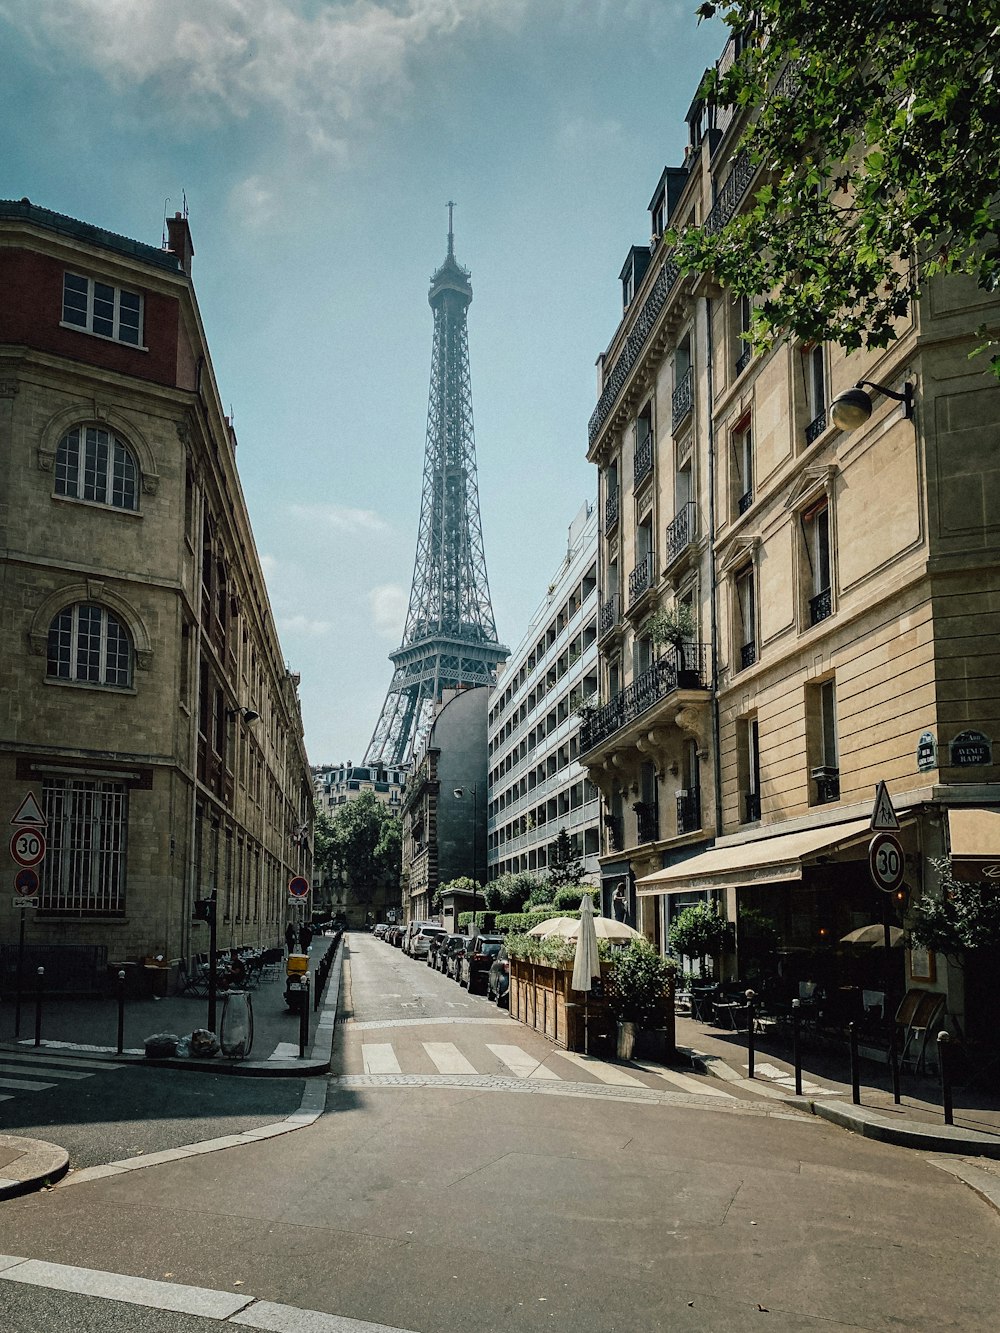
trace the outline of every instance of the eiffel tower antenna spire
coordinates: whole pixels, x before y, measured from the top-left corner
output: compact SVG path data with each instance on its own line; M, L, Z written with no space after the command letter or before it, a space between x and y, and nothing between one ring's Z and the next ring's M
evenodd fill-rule
M435 315L420 520L407 618L401 647L389 656L395 671L366 755L365 764L400 767L409 764L445 689L490 685L510 651L498 642L489 590L480 519L466 315L473 296L469 273L454 257L453 201L449 201L448 251L445 260L432 277L428 300Z

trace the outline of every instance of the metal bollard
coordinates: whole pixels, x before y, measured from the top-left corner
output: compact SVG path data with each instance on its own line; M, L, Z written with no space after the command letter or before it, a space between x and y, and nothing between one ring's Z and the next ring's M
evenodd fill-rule
M306 1048L308 1044L309 1032L309 995L308 990L300 1009L299 1042L299 1059L305 1058ZM306 980L307 988L309 980L307 976Z
M118 970L118 1015L117 1038L117 1054L122 1055L124 1047L124 1019L125 997L125 982L126 974L124 970Z
M890 1021L888 1039L888 1052L894 1103L898 1105L901 1101L900 1084L900 1076L896 1038L896 1025L894 1021Z
M755 992L751 989L747 989L745 993L747 1004L748 1042L748 1078L753 1080L755 1073L754 1017L754 1008Z
M860 1093L860 1076L857 1034L855 1024L852 1022L848 1024L852 1093L852 1104L859 1105L861 1100Z
M800 1035L800 1015L801 1001L797 998L792 1000L791 1005L792 1013L791 1017L792 1027L792 1048L795 1082L795 1096L802 1096L802 1081Z
M44 966L38 966L37 971L36 1005L35 1018L34 1047L39 1047L41 1043L42 1006L44 975Z
M952 1080L950 1062L950 1034L946 1031L940 1031L937 1036L939 1072L941 1085L944 1120L945 1125L953 1125Z

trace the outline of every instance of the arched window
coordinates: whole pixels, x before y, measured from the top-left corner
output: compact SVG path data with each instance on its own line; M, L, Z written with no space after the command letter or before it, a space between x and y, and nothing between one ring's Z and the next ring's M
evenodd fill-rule
M68 432L58 443L55 462L55 494L105 504L132 511L138 510L138 469L134 455L122 440L112 432L95 426L79 426Z
M124 687L132 685L132 643L127 629L119 618L98 604L80 603L62 610L51 623L48 636L48 675L58 679Z

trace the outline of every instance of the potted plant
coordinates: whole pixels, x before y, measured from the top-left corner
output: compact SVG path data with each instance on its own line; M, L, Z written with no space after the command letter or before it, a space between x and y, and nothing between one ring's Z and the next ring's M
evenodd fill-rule
M696 661L689 667L685 647L694 641L697 631L696 621L691 606L685 602L677 602L671 609L656 611L647 624L647 630L653 643L661 647L666 646L673 648L678 672L678 686L682 688L696 687L700 683Z
M628 947L619 951L609 972L606 987L609 1009L617 1024L617 1054L620 1059L631 1059L638 1039L645 1037L646 1044L655 1047L651 1054L664 1055L662 1031L666 1026L667 1015L672 1012L674 965L672 961L662 957L645 938L631 941Z

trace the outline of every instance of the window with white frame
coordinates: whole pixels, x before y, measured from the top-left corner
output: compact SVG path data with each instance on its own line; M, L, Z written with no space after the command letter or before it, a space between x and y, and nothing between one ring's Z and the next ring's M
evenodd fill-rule
M127 687L132 683L132 643L127 629L118 617L103 607L92 603L80 603L63 609L50 624L48 636L47 673L50 678L81 683Z
M94 502L132 511L138 510L138 469L134 455L123 441L110 431L94 426L79 426L68 432L58 444L55 461L55 491L57 495Z
M39 910L65 916L121 916L125 909L128 812L127 788L123 783L96 779L45 777L43 784L43 802L47 825L47 852L41 867Z
M96 335L135 346L142 346L143 299L140 293L113 286L95 279L67 272L64 276L62 323Z

